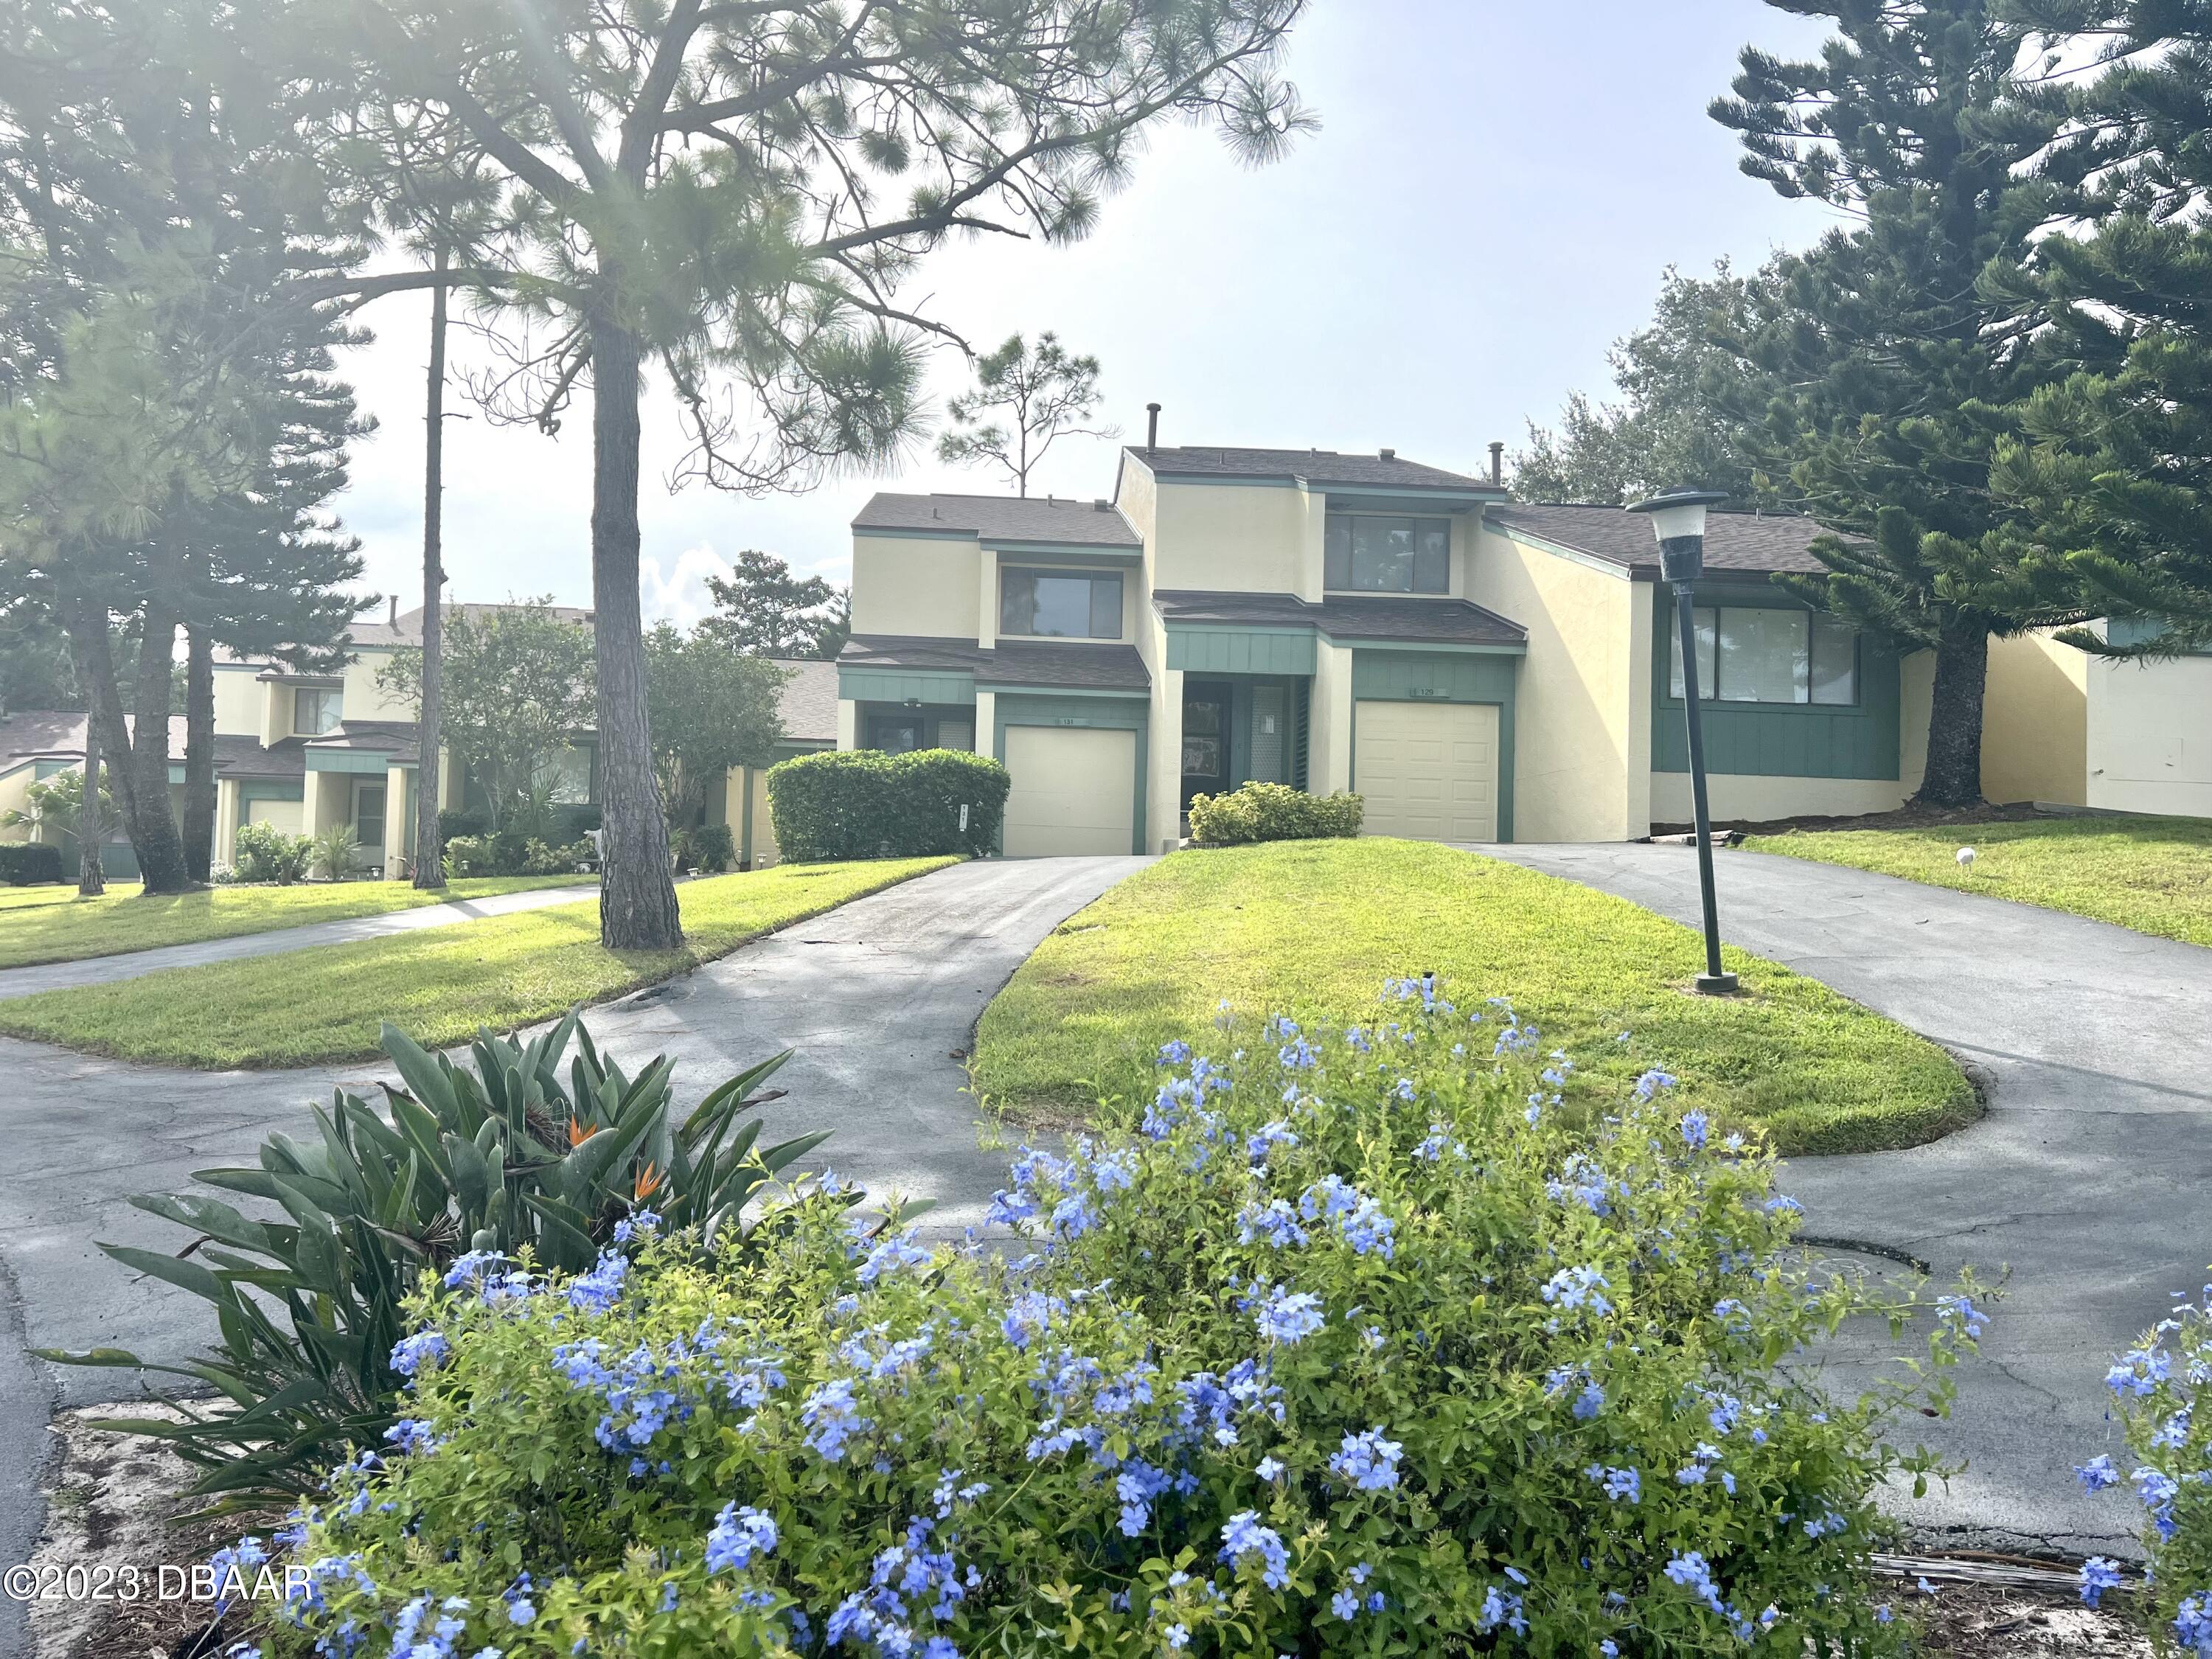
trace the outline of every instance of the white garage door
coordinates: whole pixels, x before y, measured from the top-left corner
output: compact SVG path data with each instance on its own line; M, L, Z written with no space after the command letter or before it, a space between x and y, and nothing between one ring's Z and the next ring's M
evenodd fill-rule
M1009 726L1004 759L1012 780L1005 814L1004 848L1009 856L1129 854L1133 843L1135 732L1121 730Z
M1365 798L1364 833L1426 840L1485 842L1496 840L1498 762L1498 709L1493 705L1379 702L1361 702L1358 706L1354 787Z
M270 824L285 833L296 835L301 832L303 817L303 803L300 801L256 799L247 804L247 821Z

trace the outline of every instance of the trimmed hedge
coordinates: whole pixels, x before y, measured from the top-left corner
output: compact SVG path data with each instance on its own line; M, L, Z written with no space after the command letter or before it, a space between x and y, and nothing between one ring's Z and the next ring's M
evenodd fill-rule
M0 884L20 886L61 883L64 879L61 850L58 846L33 842L0 843Z
M985 854L996 847L1011 779L1002 763L969 752L939 749L894 756L870 750L820 752L790 758L771 768L767 775L773 823L781 854L787 860L805 861L862 858Z
M1346 792L1321 798L1279 783L1249 782L1230 794L1194 796L1189 812L1192 840L1203 846L1224 846L1285 840L1354 837L1359 834L1364 817L1364 797Z

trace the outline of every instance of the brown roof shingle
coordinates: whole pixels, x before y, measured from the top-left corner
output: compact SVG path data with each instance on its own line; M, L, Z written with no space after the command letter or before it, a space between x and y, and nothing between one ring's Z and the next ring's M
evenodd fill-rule
M1239 447L1129 446L1124 451L1158 475L1299 480L1310 484L1394 488L1414 491L1444 489L1458 491L1500 489L1489 481L1380 453L1345 453L1333 451Z
M1134 550L1141 547L1141 538L1116 507L1102 501L1052 498L1027 498L961 495L911 495L882 491L872 497L851 523L854 531L900 530L975 535L983 539L1031 542Z
M1164 590L1154 592L1152 602L1164 621L1188 625L1215 624L1235 627L1312 627L1336 640L1388 641L1407 643L1477 644L1511 647L1526 645L1525 627L1466 599L1334 595L1316 605L1289 593Z
M1487 509L1486 522L1508 532L1515 528L1643 574L1656 575L1660 563L1657 546L1649 518L1614 507L1515 503ZM1706 570L1759 574L1820 571L1826 568L1808 550L1813 540L1830 532L1810 518L1719 512L1709 517L1705 548Z
M1123 644L1003 641L991 650L956 640L922 636L854 635L837 659L840 666L902 669L916 672L971 673L979 688L1023 687L1145 692L1150 690L1149 674L1134 647Z

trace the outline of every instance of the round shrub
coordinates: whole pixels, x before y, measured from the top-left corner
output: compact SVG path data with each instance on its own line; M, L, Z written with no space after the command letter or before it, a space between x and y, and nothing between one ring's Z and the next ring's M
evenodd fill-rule
M1926 1465L1878 1442L1900 1394L1834 1402L1776 1365L1867 1304L1847 1282L1808 1283L1781 1258L1797 1216L1755 1149L1711 1141L1702 1114L1670 1106L1660 1073L1598 1121L1578 1111L1572 1064L1503 1006L1456 1011L1431 981L1406 981L1362 1028L1224 1030L1220 1058L1170 1045L1139 1134L1020 1157L991 1214L1029 1240L1018 1259L977 1243L934 1252L861 1217L832 1177L804 1184L739 1238L656 1237L647 1217L590 1272L565 1279L478 1255L425 1287L407 1349L413 1406L383 1453L349 1464L284 1543L313 1586L268 1621L278 1651L413 1650L537 1656L794 1651L920 1659L991 1654L1892 1654L1902 1638L1867 1588L1878 1481ZM1972 1304L1951 1298L1934 1327L1934 1374L1970 1344Z
M2131 1468L2124 1474L2109 1454L2099 1455L2077 1471L2091 1492L2125 1485L2146 1513L2145 1536L2151 1567L2146 1598L2154 1624L2163 1626L2184 1654L2212 1659L2212 1285L2207 1285L2199 1301L2179 1300L2168 1318L2143 1335L2136 1347L2117 1357L2106 1378L2118 1402ZM2083 1597L2092 1606L2118 1581L2116 1565L2093 1558L2082 1572Z
M1189 812L1192 840L1203 846L1227 846L1273 841L1357 836L1364 819L1364 797L1344 792L1321 798L1279 783L1251 782L1228 794L1194 796Z
M823 751L793 757L769 769L768 779L771 813L781 855L792 861L987 854L995 848L1011 779L1000 762L964 751L931 749L896 756L872 750Z

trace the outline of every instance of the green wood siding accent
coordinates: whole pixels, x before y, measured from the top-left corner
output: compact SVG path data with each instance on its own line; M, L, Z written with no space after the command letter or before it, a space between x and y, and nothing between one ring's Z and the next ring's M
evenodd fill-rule
M909 672L884 669L839 668L839 696L843 701L958 704L972 704L976 701L972 673Z
M1316 672L1316 648L1314 630L1195 627L1168 629L1168 668L1199 673L1309 677Z
M1708 770L1714 774L1893 781L1899 777L1901 686L1899 656L1861 637L1858 705L1850 707L1801 704L1749 704L1711 702L1702 703ZM1655 771L1687 772L1688 758L1683 701L1669 693L1676 610L1671 588L1661 587L1654 606L1652 768ZM1809 609L1777 588L1699 584L1693 592L1698 605L1747 605L1773 609Z
M246 780L240 782L240 795L241 804L261 800L299 802L304 800L304 786L302 782L276 780L264 781Z
M1501 844L1514 841L1516 656L1442 651L1426 653L1400 649L1374 650L1355 648L1352 666L1352 750L1355 766L1351 788L1358 790L1356 769L1359 709L1363 702L1419 701L1498 705L1498 729L1497 831Z
M392 757L383 752L343 750L319 750L309 747L305 752L306 769L315 772L357 774L382 775L392 763Z
M1067 697L1001 692L996 698L994 755L1004 757L1007 729L1012 725L1132 730L1135 732L1133 808L1131 829L1131 852L1143 854L1147 794L1147 755L1150 715L1149 698ZM1003 853L1003 821L999 850Z

